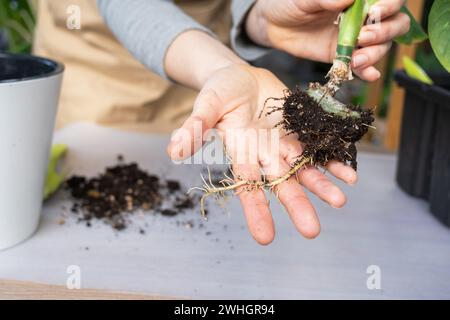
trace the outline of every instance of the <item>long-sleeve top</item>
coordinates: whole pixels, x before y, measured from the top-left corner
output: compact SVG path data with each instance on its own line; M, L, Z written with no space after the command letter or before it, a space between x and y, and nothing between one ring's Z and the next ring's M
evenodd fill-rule
M188 30L201 30L214 36L212 32L185 13L171 0L97 0L98 7L105 21L117 38L131 53L137 59L152 71L167 79L164 68L164 59L168 48L178 35ZM231 44L236 53L246 60L253 60L267 53L268 49L254 44L245 34L244 27L246 16L256 0L233 0L231 7L233 21L231 33Z

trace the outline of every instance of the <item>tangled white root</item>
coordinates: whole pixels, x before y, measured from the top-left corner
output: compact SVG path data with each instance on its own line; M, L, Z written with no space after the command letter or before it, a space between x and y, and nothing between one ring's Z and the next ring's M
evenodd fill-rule
M335 59L331 68L327 75L327 77L329 80L325 86L328 90L333 95L339 90L343 82L348 81L353 79L353 74L350 65L338 59Z
M226 198L226 192L235 191L235 196L241 192L248 192L260 189L265 190L273 191L277 186L286 181L297 173L297 171L308 165L313 165L312 157L300 157L286 174L271 181L261 180L263 181L248 180L237 177L233 179L224 172L224 179L218 182L223 186L219 187L214 185L211 179L211 175L208 168L208 182L202 175L202 179L204 183L203 187L194 187L189 190L188 193L194 190L199 190L204 193L200 200L200 207L202 216L206 219L205 200L210 196L215 196L217 199L222 198ZM232 172L234 177L234 173Z

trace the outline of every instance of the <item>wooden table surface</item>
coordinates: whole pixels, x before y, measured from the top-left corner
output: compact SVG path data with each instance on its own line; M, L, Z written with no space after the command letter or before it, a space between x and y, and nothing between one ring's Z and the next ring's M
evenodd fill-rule
M327 298L358 299L407 298L411 299L450 298L450 231L432 217L425 202L405 195L394 183L395 157L362 153L360 157L359 182L357 187L342 186L349 198L345 209L335 210L311 196L321 218L322 233L316 240L308 241L299 236L276 199L270 200L277 229L276 239L269 247L258 246L249 235L237 200L233 199L227 204L228 214L211 203L209 222L203 222L196 210L178 217L170 218L152 215L136 216L130 228L118 234L100 222L88 228L69 215L64 224L59 224L62 215L67 215L70 202L62 192L44 205L40 228L31 239L0 254L0 298L123 298L127 299L173 297L185 298L288 299ZM180 178L186 187L202 184L199 175L204 166L188 165L174 165L168 162L164 151L168 137L127 133L86 124L77 124L58 132L54 141L69 144L70 152L67 162L71 172L93 175L102 171L106 165L114 164L116 155L121 153L130 161L137 161L143 168L167 178ZM81 290L66 290L71 265L80 269ZM370 290L367 284L372 266L379 268L381 289ZM138 232L139 226L147 225L144 236Z
M116 292L101 290L83 289L77 290L69 289L65 286L44 284L24 281L0 280L0 299L9 300L13 300L17 299L26 300L32 299L49 300L59 299L68 300L155 300L170 299L167 297L162 297L131 293ZM172 297L171 299L177 299Z

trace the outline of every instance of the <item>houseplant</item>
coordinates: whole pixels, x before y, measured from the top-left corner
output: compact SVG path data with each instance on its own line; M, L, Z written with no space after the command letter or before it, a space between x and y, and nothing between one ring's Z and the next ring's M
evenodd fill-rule
M35 24L35 8L34 1L30 0L2 0L0 3L0 51L7 51L11 53L29 53L31 50L33 35Z

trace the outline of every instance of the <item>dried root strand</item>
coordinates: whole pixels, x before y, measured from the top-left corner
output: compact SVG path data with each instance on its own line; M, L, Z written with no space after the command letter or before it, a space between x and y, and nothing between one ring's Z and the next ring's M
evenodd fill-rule
M274 113L283 109L283 107L279 106L270 106L267 104L271 101L275 101L274 102L278 101L282 101L284 102L288 96L292 93L289 89L287 89L283 90L283 96L282 98L270 97L266 99L262 108L259 114L258 119L261 119L263 115L268 116L269 116L273 113ZM270 109L270 111L266 112L265 111L266 109Z
M353 75L350 66L350 64L343 61L339 59L334 59L333 64L326 77L328 78L328 82L325 86L329 92L331 96L334 96L336 92L340 89L341 85L345 82L353 79ZM339 57L342 58L352 58L350 57Z
M222 186L220 187L216 186L212 183L210 171L208 167L208 181L202 176L203 183L204 183L203 187L194 187L189 190L188 193L194 190L198 190L204 193L200 200L200 208L202 216L207 221L205 206L206 199L210 196L214 196L217 200L221 198L226 198L226 192L234 191L236 195L242 192L251 192L260 189L273 191L275 187L286 181L297 173L298 170L309 164L313 165L313 159L310 157L305 157L301 156L287 173L271 181L267 181L264 179L260 181L243 179L239 177L233 179L224 173L225 178L219 182Z
M313 165L313 159L310 157L301 157L292 167L286 174L280 177L265 184L265 187L272 189L284 182L288 180L290 178L297 173L297 171L301 169L305 166L309 164Z

